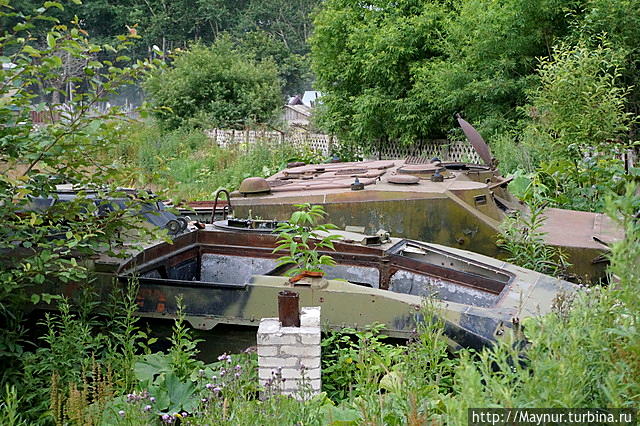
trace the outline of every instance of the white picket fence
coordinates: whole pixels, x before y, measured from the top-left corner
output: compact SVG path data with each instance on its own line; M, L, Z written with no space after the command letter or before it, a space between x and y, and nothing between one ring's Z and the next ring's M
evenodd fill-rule
M303 149L309 148L320 153L327 157L330 153L334 138L329 135L314 133L301 130L296 130L288 132L282 132L274 130L251 130L211 129L205 132L219 147L231 147L248 148L257 143L264 143L276 146L280 144L285 144Z
M241 149L248 149L256 143L264 143L275 146L282 144L303 149L309 148L326 156L330 154L334 145L340 143L334 136L310 132L300 129L283 132L277 130L259 129L236 130L230 129L210 129L205 132L219 147L233 147ZM392 145L371 153L364 153L364 157L370 159L403 159L409 157L415 157L430 158L437 157L444 161L464 162L477 163L481 161L474 149L468 142L464 141L451 142L446 140L435 140L411 145Z

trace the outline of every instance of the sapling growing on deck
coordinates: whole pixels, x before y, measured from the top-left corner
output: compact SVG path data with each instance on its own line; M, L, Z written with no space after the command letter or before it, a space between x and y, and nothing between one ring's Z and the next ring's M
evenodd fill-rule
M317 250L326 249L334 250L333 241L343 238L339 235L321 235L337 228L334 224L319 224L318 221L323 218L326 214L322 206L305 203L294 206L299 210L293 212L289 220L285 223L280 224L276 230L278 234L278 245L273 252L288 251L288 254L278 258L278 266L292 264L296 266L288 271L289 276L309 272L322 273L321 265L335 266L336 262L330 255L320 254Z

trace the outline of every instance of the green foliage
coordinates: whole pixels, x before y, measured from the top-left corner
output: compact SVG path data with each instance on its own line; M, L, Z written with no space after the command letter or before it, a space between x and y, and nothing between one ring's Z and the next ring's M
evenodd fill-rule
M533 120L523 129L523 137L539 164L539 173L547 176L548 188L557 195L549 198L557 205L584 210L602 210L604 203L604 195L612 192L621 194L625 183L634 178L625 171L618 158L630 145L628 133L634 120L625 109L625 99L629 91L619 86L620 68L624 58L623 52L612 49L606 42L594 48L562 46L556 50L553 58L542 62L540 71L541 85L532 95L531 105L527 108ZM555 153L550 158L549 152Z
M544 211L549 201L544 195L544 191L548 188L538 179L540 175L534 174L533 179L518 195L528 205L528 215L517 212L512 217L508 217L501 223L501 232L497 239L498 246L507 251L509 255L507 261L523 267L554 276L560 276L565 274L567 269L570 265L567 261L567 256L561 249L547 244L544 240L545 233L540 230L545 223ZM520 184L520 180L515 179L513 183ZM522 176L518 177L526 181Z
M22 416L20 412L20 399L16 387L6 384L0 399L0 421L3 425L12 426L20 426L28 424Z
M171 188L171 196L178 199L195 200L211 200L218 188L236 189L245 178L256 176L267 177L286 167L287 163L293 161L319 162L323 159L310 149L299 149L283 144L274 144L264 141L249 145L242 145L221 148L200 129L180 129L165 133L154 123L138 123L117 128L113 131L119 135L120 143L116 146L113 154L119 163L126 165L130 171L126 180L129 185L151 187L155 190Z
M357 143L360 147L373 147L397 141L409 141L426 136L430 130L429 109L424 103L417 100L410 94L414 87L416 68L441 54L441 38L447 9L436 2L423 1L375 2L370 8L359 3L333 0L325 2L314 21L315 31L311 40L312 56L312 66L317 78L316 85L323 93L319 124L327 130L338 135L341 141Z
M255 56L258 61L268 57L278 65L279 75L286 81L284 95L299 93L309 87L311 79L307 72L308 66L306 55L309 51L306 41L312 29L309 13L319 4L319 0L300 0L293 2L282 0L263 1L251 0L240 2L228 0L177 0L169 2L158 0L115 2L104 0L94 0L82 2L75 0L64 4L64 11L49 5L50 13L62 22L67 22L78 16L84 30L101 43L113 43L122 32L129 30L139 35L128 54L134 62L153 56L165 58L170 53L195 41L208 45L225 35L231 36L240 48ZM43 6L42 0L12 0L14 7L23 14L36 14L35 10ZM11 28L20 21L15 17L0 18L0 28ZM31 32L45 43L46 37L46 27L34 27ZM99 57L113 59L119 55L101 51Z
M169 355L171 368L178 378L183 380L187 378L193 370L201 366L201 363L195 360L195 355L199 352L197 349L197 343L201 341L200 339L193 339L189 329L185 324L184 305L181 297L176 300L178 310L176 313L177 317L174 323L172 335L170 339L171 347Z
M529 215L523 215L517 212L515 217L508 217L501 225L501 233L498 239L498 245L508 253L507 261L522 267L553 276L562 276L569 265L566 260L567 256L561 250L546 243L543 238L545 234L541 230L545 220L543 213L545 204L529 204Z
M382 342L386 336L380 334L384 326L373 324L368 330L359 332L353 329L346 328L338 332L329 332L327 336L322 342L322 371L323 391L327 392L327 396L334 401L341 401L347 398L366 395L377 390L383 377L387 378L386 382L390 381L389 376L385 376L390 370L391 366L397 362L397 358L402 354L404 348Z
M317 224L326 214L322 206L306 204L294 205L298 210L293 212L290 218L287 222L279 224L276 230L278 237L277 246L272 252L287 251L288 255L278 257L278 266L291 264L296 266L286 272L293 275L306 271L322 272L322 265L335 266L336 263L330 255L320 255L317 250L322 249L334 250L333 241L341 239L340 235L321 235L338 227L332 224Z
M153 105L157 108L155 114L167 129L175 129L184 125L199 127L235 128L240 129L250 124L269 122L274 116L275 111L281 106L280 85L275 65L269 61L256 62L234 48L232 42L227 38L220 38L210 48L195 44L187 51L178 53L171 65L152 74L144 85Z
M522 130L497 137L496 153L505 171L513 172L524 168L527 173L517 172L517 179L524 181L525 177L540 183L539 188L552 206L591 211L603 211L606 194L623 194L625 183L639 180L637 169L626 170L620 158L623 152L638 143L630 139L631 129L637 119L625 109L628 90L621 86L621 67L624 63L625 55L623 51L613 49L608 42L604 41L594 47L561 45L551 58L541 61L540 77L541 85L530 93L530 103L522 109L530 116L521 122Z
M285 96L296 94L302 94L305 90L310 88L310 82L312 79L310 72L310 65L307 55L292 52L286 41L280 37L269 32L265 31L254 30L242 33L236 37L237 49L245 53L258 62L267 60L275 63L280 78L283 83L282 92ZM305 44L301 51L307 51L307 47ZM304 16L302 19L311 19Z
M416 73L416 84L413 96L431 103L434 116L433 125L438 126L446 133L454 125L453 114L459 112L485 134L508 129L518 117L516 107L525 104L525 91L537 84L535 73L538 57L548 55L556 40L566 34L568 25L565 16L576 6L571 2L560 0L509 0L497 2L488 0L455 1L455 11L446 23L442 49L444 53L441 60L425 62Z
M146 193L129 198L116 188L120 169L103 158L115 140L108 123L126 119L125 114L117 108L99 112L95 107L124 86L135 81L153 64L140 62L129 68L120 67L122 60L98 59L98 54L108 52L122 56L131 45L134 35L120 37L116 45L96 44L88 39L78 20L58 21L51 11L65 9L61 3L49 2L33 14L21 13L11 8L14 2L1 2L0 19L13 22L14 26L3 30L0 40L1 62L6 65L0 71L0 170L0 250L3 254L0 264L0 324L2 324L0 362L3 366L3 380L13 380L22 396L23 414L31 422L44 421L43 412L48 408L47 387L53 373L59 374L66 385L69 381L79 381L86 373L91 355L107 358L112 336L98 329L91 304L79 306L77 317L66 300L61 303L62 314L48 317L43 325L48 328L40 347L33 353L26 352L24 312L32 303L54 300L47 288L81 281L87 289L92 279L85 260L99 252L123 257L122 246L134 236L141 241L155 233L142 226L137 207L146 201ZM57 202L46 208L35 208L32 201L36 198L56 200L55 185L64 183L78 189L78 197L68 202ZM97 199L123 199L130 208L99 212ZM30 115L32 111L44 113L53 121L44 126L35 126ZM69 73L70 58L83 65L79 73ZM46 43L40 43L33 33L45 33ZM69 93L61 88L71 87L71 97L60 103ZM89 197L89 191L95 191L95 198Z
M524 132L533 132L536 139L546 152L553 150L561 157L575 158L584 156L589 150L598 151L608 154L619 150L625 146L625 137L631 121L630 114L625 111L625 100L628 90L618 85L624 58L624 52L613 50L606 42L592 49L582 45L575 47L561 45L555 50L553 56L541 62L539 71L541 83L532 93L532 104L528 112L533 119L533 124Z

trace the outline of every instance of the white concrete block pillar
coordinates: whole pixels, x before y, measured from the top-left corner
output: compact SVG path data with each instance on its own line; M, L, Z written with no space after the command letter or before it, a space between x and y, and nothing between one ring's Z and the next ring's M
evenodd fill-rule
M293 396L299 399L309 398L321 391L321 352L320 307L301 308L300 327L282 327L278 318L263 318L260 323L257 336L259 379L260 383L265 389L266 394L280 393Z

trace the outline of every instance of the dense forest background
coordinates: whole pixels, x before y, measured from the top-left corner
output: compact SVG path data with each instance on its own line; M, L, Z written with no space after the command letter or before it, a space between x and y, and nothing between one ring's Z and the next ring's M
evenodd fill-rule
M63 23L70 22L75 15L79 18L79 25L97 43L112 43L116 36L132 31L142 36L132 44L129 55L133 60L166 56L178 49L185 49L194 43L211 44L222 35L228 35L239 48L259 61L270 58L277 64L283 83L283 93L288 96L298 93L310 86L309 62L307 56L309 49L307 40L311 33L312 25L310 13L320 4L319 0L268 1L252 0L231 1L223 0L91 0L81 4L65 3L63 9L53 8L51 15ZM18 0L11 3L12 7L24 14L32 13L44 4L40 0ZM41 37L46 34L47 25L35 29L33 34ZM3 24L9 27L19 18L6 18Z

